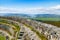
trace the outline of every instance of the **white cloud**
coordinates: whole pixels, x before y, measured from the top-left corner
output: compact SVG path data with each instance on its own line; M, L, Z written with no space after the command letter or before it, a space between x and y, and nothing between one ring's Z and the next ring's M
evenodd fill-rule
M60 5L55 6L51 7L51 9L60 9Z
M47 8L39 7L41 8L18 8L20 9L14 8L10 8L0 7L0 13L32 13L30 14L34 13L34 14L38 13L42 14L43 12L43 14L47 13L52 14L60 14L60 5L56 5L58 6L55 6Z

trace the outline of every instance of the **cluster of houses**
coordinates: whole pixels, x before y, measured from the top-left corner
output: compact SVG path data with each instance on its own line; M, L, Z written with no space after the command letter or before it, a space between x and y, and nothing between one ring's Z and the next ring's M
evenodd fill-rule
M46 37L47 37L48 40L60 40L60 28L57 27L52 25L40 22L33 20L22 18L10 17L11 18L8 17L6 18L10 19L21 22L21 23L30 25L32 27L38 31L40 31L38 32L42 34Z
M46 37L47 37L48 40L60 40L60 28L57 27L53 25L40 22L34 20L26 19L22 19L21 17L21 23L23 23L27 24L31 26L35 29L37 30Z
M60 40L60 28L57 27L49 24L44 23L31 20L28 19L26 22L28 24L33 27L46 37L49 39L47 40Z

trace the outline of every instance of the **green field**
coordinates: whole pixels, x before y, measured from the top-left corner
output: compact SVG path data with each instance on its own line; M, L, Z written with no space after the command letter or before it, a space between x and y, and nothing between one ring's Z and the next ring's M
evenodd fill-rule
M60 18L35 18L33 19L41 22L43 22L49 24L50 24L60 27Z
M48 21L60 21L60 18L32 18L36 20Z
M6 38L2 35L0 35L0 40L6 40Z
M59 27L60 27L60 21L42 21L45 23L51 24L56 26Z

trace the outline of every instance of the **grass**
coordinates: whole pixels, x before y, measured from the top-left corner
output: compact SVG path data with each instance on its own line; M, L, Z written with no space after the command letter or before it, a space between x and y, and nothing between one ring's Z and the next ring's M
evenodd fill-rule
M44 23L51 24L55 26L60 27L60 21L43 21Z
M32 18L36 20L48 21L60 21L60 18Z
M6 40L6 38L2 35L0 35L0 40Z

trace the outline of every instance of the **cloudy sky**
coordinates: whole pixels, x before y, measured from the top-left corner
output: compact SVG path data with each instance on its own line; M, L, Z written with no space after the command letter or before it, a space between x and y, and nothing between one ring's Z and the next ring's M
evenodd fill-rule
M0 13L19 13L32 14L38 14L36 13L41 14L60 14L60 0L0 0Z

